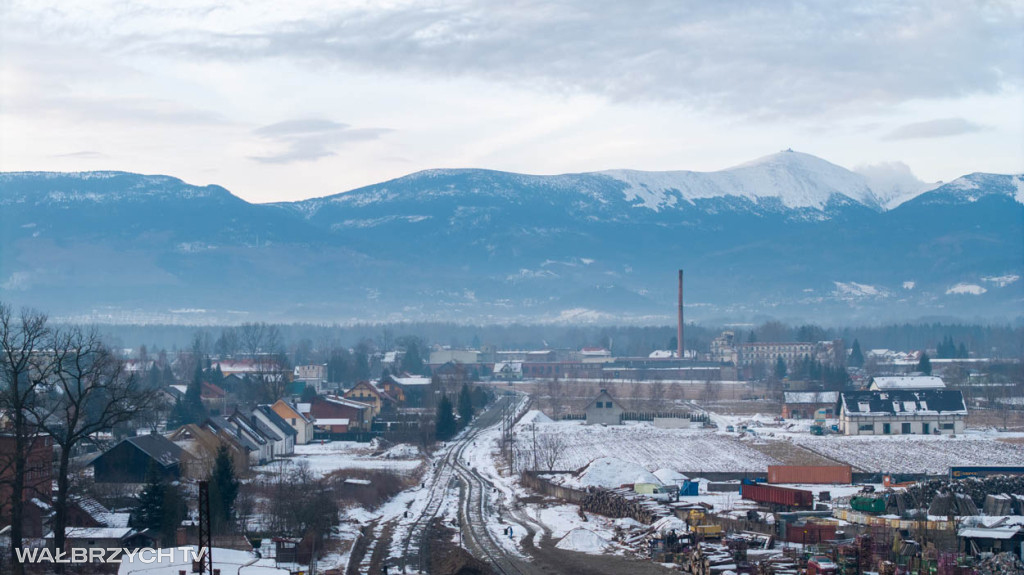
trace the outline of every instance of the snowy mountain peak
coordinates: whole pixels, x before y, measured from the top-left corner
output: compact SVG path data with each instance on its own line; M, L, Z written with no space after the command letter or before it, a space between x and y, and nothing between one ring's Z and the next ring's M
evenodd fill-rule
M667 172L645 172L629 170L616 170L600 172L626 184L625 197L635 205L657 210L673 206L680 200L691 203L695 200L727 196L743 197L755 202L767 199L776 199L788 208L810 208L823 210L834 195L844 196L870 208L882 211L884 207L862 176L812 155L787 150L716 172L671 171Z

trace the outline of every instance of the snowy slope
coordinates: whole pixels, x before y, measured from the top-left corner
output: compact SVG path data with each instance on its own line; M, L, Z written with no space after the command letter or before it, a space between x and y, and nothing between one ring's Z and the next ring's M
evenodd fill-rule
M747 198L755 202L767 198L778 199L785 207L824 209L831 198L837 194L877 210L885 209L865 177L812 155L787 150L717 172L672 171L666 172L648 172L629 170L615 170L600 172L627 184L625 192L627 200L650 209L657 210L673 206L680 200L691 203L695 200L729 196Z

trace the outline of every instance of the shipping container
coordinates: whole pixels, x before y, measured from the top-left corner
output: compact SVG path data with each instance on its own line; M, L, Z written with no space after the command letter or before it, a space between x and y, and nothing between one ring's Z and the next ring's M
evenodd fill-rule
M992 475L1024 475L1024 467L1003 467L989 466L985 467L979 466L959 466L950 468L950 479L958 479L968 477L982 477Z
M886 509L886 503L883 496L873 497L857 496L852 498L850 504L853 509L860 511L871 513L884 513Z
M852 470L851 466L768 466L768 483L773 484L852 484Z
M761 484L748 484L742 486L741 493L742 498L768 505L800 509L810 509L813 505L813 493L809 491Z
M792 524L786 525L785 540L792 543L809 544L822 543L828 541L836 540L837 525L833 523L823 523L809 522L803 525Z

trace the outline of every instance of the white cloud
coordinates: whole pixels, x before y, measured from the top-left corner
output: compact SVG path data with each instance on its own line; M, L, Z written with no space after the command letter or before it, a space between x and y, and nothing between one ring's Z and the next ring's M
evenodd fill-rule
M883 137L884 140L922 139L941 138L982 131L987 128L962 118L945 118L913 123L900 126Z
M981 295L989 291L985 288L977 284L959 283L946 290L946 295Z
M1014 283L1020 279L1020 276L1015 274L1006 274L1008 275L985 277L982 278L983 281L996 284L997 286L1001 288Z

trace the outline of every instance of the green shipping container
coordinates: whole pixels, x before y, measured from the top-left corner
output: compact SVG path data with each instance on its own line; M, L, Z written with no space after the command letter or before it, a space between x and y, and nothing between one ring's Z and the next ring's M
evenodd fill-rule
M854 497L851 501L851 507L855 510L870 513L884 513L886 508L885 499L881 497Z

